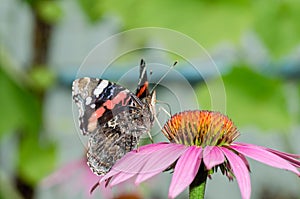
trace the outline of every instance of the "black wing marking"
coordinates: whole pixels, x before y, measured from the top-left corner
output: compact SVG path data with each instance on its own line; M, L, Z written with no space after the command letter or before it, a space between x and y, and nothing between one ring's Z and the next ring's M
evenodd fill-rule
M145 61L142 59L140 63L140 71L139 80L136 92L136 96L141 99L142 99L149 96L148 84L149 84L147 76L147 71Z

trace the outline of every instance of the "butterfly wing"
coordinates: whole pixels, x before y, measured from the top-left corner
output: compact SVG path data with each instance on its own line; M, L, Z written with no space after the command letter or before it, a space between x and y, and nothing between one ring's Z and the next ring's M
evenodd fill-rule
M146 107L143 109L137 109L135 108L126 110L121 112L113 118L100 128L99 128L97 133L93 134L89 139L88 151L87 153L88 163L93 172L99 175L107 173L117 160L136 147L138 141L140 136L146 132L150 130L150 123L149 110L145 109Z
M140 135L150 130L152 123L151 118L151 112L149 106L141 101L139 98L128 90L117 84L105 80L94 78L80 78L73 82L72 92L73 98L79 109L79 119L80 129L83 135L88 135L89 137L88 151L87 155L88 159L88 163L94 173L101 175L109 171L113 164L127 152L133 149L137 144Z

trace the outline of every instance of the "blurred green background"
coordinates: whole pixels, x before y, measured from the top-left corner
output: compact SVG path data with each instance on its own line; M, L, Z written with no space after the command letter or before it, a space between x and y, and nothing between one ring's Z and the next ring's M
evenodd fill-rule
M87 180L97 180L85 177L84 165L75 168L71 161L81 160L85 150L73 120L71 93L71 83L76 77L77 70L89 52L100 42L114 34L134 28L152 26L172 29L180 32L195 40L204 47L215 61L221 74L226 91L226 114L235 121L242 134L240 140L279 149L292 153L300 153L300 0L268 0L262 1L238 0L194 0L180 1L176 0L152 1L78 0L74 1L62 0L0 0L0 148L0 199L21 198L107 198L103 191L91 195L84 193L90 188L84 186ZM300 198L300 183L298 178L287 172L274 170L251 161L252 173L253 198ZM202 109L211 109L210 96L202 77L195 77L188 72L190 67L181 56L165 53L162 57L156 51L157 62L162 60L166 63L172 63L175 59L179 59L178 69L191 84L195 90L197 99ZM236 183L228 183L225 178L216 174L208 184L207 198L241 198ZM134 191L146 198L166 198L171 174L163 175ZM137 65L143 54L147 59L147 51L139 56L133 55L120 60L116 66L128 71L133 64ZM114 48L130 42L137 43L142 48L146 43L157 42L146 38L135 38L120 40ZM63 172L46 183L42 180L60 168L74 168L73 173ZM204 69L203 74L213 88L219 90L215 75ZM117 77L108 73L106 78L116 81ZM170 77L165 79L176 85L176 79ZM195 54L192 59L200 60L204 58ZM186 198L186 193L182 193L179 198ZM118 70L116 75L122 75L122 69ZM124 187L126 192L134 189ZM163 92L163 88L158 88L158 93ZM189 108L189 99L184 107ZM158 181L161 185L155 186ZM178 91L184 93L183 89Z

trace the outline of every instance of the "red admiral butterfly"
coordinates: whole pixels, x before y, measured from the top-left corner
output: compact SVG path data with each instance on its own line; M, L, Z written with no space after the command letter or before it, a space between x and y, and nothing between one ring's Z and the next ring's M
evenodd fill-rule
M82 134L89 136L87 156L88 165L95 174L102 175L108 172L117 160L136 147L140 136L145 133L149 133L150 129L153 125L155 112L154 106L155 100L155 92L150 93L148 89L148 84L146 66L144 60L141 60L140 67L140 74L136 94L134 94L127 89L119 85L106 80L86 77L77 79L73 82L72 89L72 96L79 109L79 123Z

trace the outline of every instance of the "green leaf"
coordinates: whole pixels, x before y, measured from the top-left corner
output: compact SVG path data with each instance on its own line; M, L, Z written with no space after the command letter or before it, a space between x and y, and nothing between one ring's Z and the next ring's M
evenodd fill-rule
M298 89L298 95L297 93L298 97L298 101L297 116L297 121L296 122L300 123L300 106L299 108L300 100L300 81L299 79L297 83Z
M295 48L299 45L300 39L300 25L299 21L300 17L300 1L289 0L281 1L272 1L258 1L254 4L255 8L255 20L254 27L257 32L274 56L278 57L283 54L289 53L291 49Z
M31 80L32 80L32 84L31 87L35 88L35 89L43 91L49 88L55 81L55 76L54 72L47 67L39 66L41 67L33 67L35 68L31 71L29 75Z
M194 39L206 48L214 47L221 42L228 42L240 44L241 38L245 33L255 31L271 53L276 57L289 53L299 45L300 39L300 25L299 21L300 17L300 1L294 0L275 1L271 0L259 1L253 1L247 0L239 1L235 0L231 1L221 0L216 0L212 1L208 0L201 1L197 0L188 0L183 3L179 0L166 0L162 1L158 0L147 1L133 0L124 1L110 0L102 0L105 12L112 13L120 17L124 25L124 29L138 28L151 26L158 27L169 28L183 33ZM87 9L89 5L93 5L91 0L85 2L85 10L91 10L87 13L91 13L92 8ZM86 1L78 0L81 2Z
M89 20L93 23L93 22L97 22L102 16L104 11L104 7L103 5L104 1L102 0L77 0L81 8L86 15Z
M36 4L37 6L33 8L36 9L40 17L46 22L50 24L52 24L56 23L62 18L63 14L62 8L60 6L58 2L59 1L47 0L48 1L41 0L39 2L38 0Z
M236 67L228 74L223 76L223 81L225 86L227 98L227 106L226 108L228 116L233 120L238 127L251 125L257 126L263 129L275 129L284 130L291 125L291 118L288 112L286 104L287 103L284 96L282 83L279 79L271 78L257 73L246 67ZM199 101L203 109L210 109L210 97L205 85L201 85L196 88ZM217 85L212 82L212 89L217 89Z
M240 41L241 34L248 30L253 20L251 7L248 2L240 3L237 4L223 1L199 1L191 0L183 2L178 0L166 0L162 1L158 0L148 1L141 1L137 0L123 1L111 0L106 2L106 9L110 12L115 13L121 17L124 23L125 29L129 29L139 27L155 26L160 27L173 29L188 35L199 42L202 46L209 47L223 41L228 40L236 43Z
M16 82L13 78L8 75L6 71L0 66L0 109L4 116L0 121L0 139L3 134L11 132L18 129L24 129L29 132L33 133L37 133L41 125L41 108L39 104L38 99L21 85Z
M23 199L20 195L14 184L10 178L0 169L0 199Z
M22 0L25 2L29 4L29 5L33 5L40 0Z
M55 145L48 142L42 139L39 140L37 136L26 135L26 138L24 135L24 139L21 140L19 153L19 172L20 176L30 184L35 185L42 179L52 171L55 165L56 155Z

